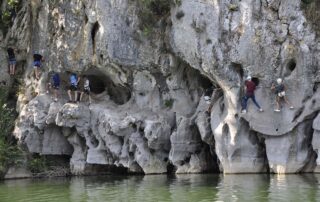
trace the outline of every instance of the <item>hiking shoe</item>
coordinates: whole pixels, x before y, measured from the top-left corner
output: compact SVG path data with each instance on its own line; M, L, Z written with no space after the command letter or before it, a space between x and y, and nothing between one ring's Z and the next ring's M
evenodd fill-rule
M282 110L278 109L274 109L275 112L280 112Z
M294 107L292 106L290 106L290 109L294 109Z
M56 98L54 98L54 101L57 102L59 100Z
M264 111L261 107L259 110L259 112L263 112Z
M242 110L241 113L246 114L247 110Z
M49 94L49 91L46 91L46 94Z

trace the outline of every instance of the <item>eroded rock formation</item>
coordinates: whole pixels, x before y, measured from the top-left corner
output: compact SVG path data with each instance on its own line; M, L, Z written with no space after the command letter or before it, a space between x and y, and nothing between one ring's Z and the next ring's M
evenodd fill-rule
M87 166L101 164L127 168L129 172L164 173L172 170L178 173L215 172L234 173L252 173L269 172L281 173L318 172L319 124L320 94L318 86L320 79L318 61L320 54L317 22L311 19L317 18L315 11L320 8L319 2L294 0L235 0L181 0L172 2L170 14L160 17L149 34L140 28L139 7L136 1L122 0L75 0L65 1L34 0L25 1L8 33L3 37L2 45L14 40L19 49L17 66L25 69L24 90L19 96L17 108L20 114L13 134L32 153L72 156L69 166L74 174L85 174ZM85 102L77 104L67 103L67 71L90 76L93 102L90 106ZM240 114L240 100L243 94L243 82L246 75L251 75L260 83L255 95L265 111L259 113L250 102L247 114ZM270 87L277 77L282 77L288 89L286 94L295 107L292 111L285 105L280 113L274 113L275 97ZM59 71L62 78L61 96L58 102L53 102L45 87L48 80L48 71ZM39 50L46 58L40 80L35 80L32 74L32 50ZM205 114L208 107L203 98L204 90L214 86L211 115ZM1 49L0 57L4 58L5 51ZM6 68L2 63L2 70Z

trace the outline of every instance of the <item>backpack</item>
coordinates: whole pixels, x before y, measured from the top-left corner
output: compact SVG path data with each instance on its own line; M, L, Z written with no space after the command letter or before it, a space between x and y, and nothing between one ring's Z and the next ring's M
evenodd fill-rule
M277 95L279 93L284 92L284 85L282 84L278 85L277 84L275 88L276 90Z
M55 85L59 85L60 83L60 78L58 73L55 73L52 78L53 82Z

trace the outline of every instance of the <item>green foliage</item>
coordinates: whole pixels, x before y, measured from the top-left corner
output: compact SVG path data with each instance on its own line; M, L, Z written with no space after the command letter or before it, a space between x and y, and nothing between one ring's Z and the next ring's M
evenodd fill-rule
M49 168L47 160L45 156L35 155L30 159L28 161L27 166L29 170L33 173L39 173L47 171Z
M312 3L314 0L301 0L303 3L308 4Z
M238 11L239 8L238 5L234 4L229 4L229 6L228 7L230 11Z
M317 36L319 36L320 34L320 1L310 0L302 0L301 6L304 11L304 14L306 18L308 24L310 24L313 30L316 32Z
M138 16L140 19L140 29L144 31L145 30L149 31L148 32L154 28L157 21L161 18L168 15L170 12L170 6L172 2L173 4L173 0L138 0L138 8L139 6Z
M7 32L8 28L10 25L12 21L11 11L13 11L17 12L19 9L21 5L21 1L17 0L9 0L7 1L6 10L3 11L0 20L0 29L5 33Z
M19 4L19 1L17 0L8 0L8 6L12 8L16 8Z
M169 100L164 100L164 105L168 108L172 108L174 101L174 99L167 99Z
M0 88L0 175L2 175L6 170L9 166L19 163L19 157L21 157L22 152L16 144L16 143L13 137L12 139L11 133L14 127L15 115L14 109L10 109L6 104L7 96L8 94L6 89Z
M152 32L153 31L151 27L144 27L143 29L143 33L145 36L149 36Z
M182 2L182 0L173 0L175 5L180 6L181 6Z

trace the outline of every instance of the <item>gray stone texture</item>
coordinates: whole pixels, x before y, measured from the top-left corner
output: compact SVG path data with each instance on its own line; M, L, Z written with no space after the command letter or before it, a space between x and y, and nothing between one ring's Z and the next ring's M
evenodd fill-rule
M72 156L70 163L72 174L84 174L86 167L95 164L111 165L127 168L129 172L165 173L171 169L177 173L219 172L230 173L260 173L268 171L278 173L319 172L319 139L320 129L318 112L320 108L318 85L320 81L318 59L320 55L319 41L313 26L306 14L306 7L319 6L315 2L304 6L301 0L243 0L239 1L219 0L180 0L181 4L172 3L170 14L160 19L153 29L151 36L146 36L139 27L140 23L136 1L124 0L99 0L41 1L23 1L22 8L9 31L0 42L2 48L14 37L19 48L18 61L25 70L23 91L19 95L17 106L19 114L13 135L32 153ZM67 103L68 78L66 70L90 76L93 102L90 106L85 100L79 104ZM243 83L248 74L260 81L255 96L265 112L258 112L250 100L247 114L240 114L240 101L243 94ZM275 112L275 94L269 89L278 77L282 77L287 88L286 95L295 108L283 105L280 113ZM48 80L48 72L53 70L60 72L62 83L59 100L55 103L45 91ZM32 74L32 50L40 51L44 56L43 72L39 81L35 80ZM206 112L209 106L204 102L204 92L212 84L215 90L211 100L212 108L210 113ZM5 48L0 49L0 59L5 58ZM0 79L8 79L6 73L2 73ZM185 14L179 18L177 12ZM1 70L5 69L5 64L1 64Z

